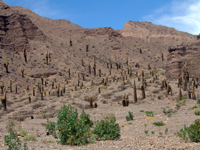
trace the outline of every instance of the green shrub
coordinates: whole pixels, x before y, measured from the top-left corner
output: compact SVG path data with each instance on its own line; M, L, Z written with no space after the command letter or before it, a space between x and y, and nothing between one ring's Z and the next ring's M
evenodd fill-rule
M165 129L165 134L169 133L168 132L168 128Z
M113 117L109 120L111 121L105 120L97 121L97 123L93 131L94 135L95 133L95 138L99 140L112 140L120 138L120 128L118 123L115 123L116 119L117 118Z
M199 108L195 110L194 114L199 116L200 114L200 108Z
M140 112L144 112L144 110L140 110Z
M145 134L148 134L149 130L145 130Z
M200 99L198 99L197 102L197 104L200 104Z
M82 110L82 114L80 116L81 121L82 120L84 124L90 127L94 126L93 125L93 122L90 120L89 115L90 114L87 114L83 111L85 110Z
M56 138L57 138L56 131L56 123L54 122L49 121L49 119L47 119L47 123L42 123L42 126L45 126L47 130L49 133L50 134Z
M161 132L159 132L159 135L162 136L164 134Z
M164 126L165 125L162 121L160 122L154 122L153 125L158 126Z
M154 131L151 131L152 134L154 134Z
M195 105L196 106L192 106L194 107L188 109L188 110L192 110L198 108L199 108L199 107Z
M21 150L22 146L22 143L18 137L17 134L16 135L11 127L8 131L9 131L9 135L5 135L4 138L4 144L9 146L7 150ZM28 150L27 143L24 143L24 147L23 148L24 150Z
M146 115L146 116L150 117L154 117L153 112L151 111L145 111Z
M188 141L188 137L192 142L200 142L200 119L196 119L194 124L192 124L188 127L187 128L184 124L184 128L180 129L180 131L178 132L176 132L173 134L181 138L186 141Z
M60 110L58 110L58 120L56 124L57 126L58 131L57 136L60 140L59 143L63 144L72 145L79 145L83 144L84 145L90 142L91 138L91 134L89 126L84 124L85 122L89 122L88 121L86 118L84 113L80 116L82 116L79 120L77 109L75 109L69 104L68 106L64 105L62 106Z
M134 116L133 117L133 112L130 112L129 110L129 116L126 116L126 120L128 121L133 120Z

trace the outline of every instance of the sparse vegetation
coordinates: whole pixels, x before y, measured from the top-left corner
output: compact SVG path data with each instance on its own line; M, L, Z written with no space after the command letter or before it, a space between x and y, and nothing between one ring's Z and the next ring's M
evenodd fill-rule
M131 111L127 112L129 113L129 116L126 116L126 120L128 121L133 120L134 116L133 117L133 112L129 112Z
M164 126L165 124L161 121L159 122L154 122L153 125L158 126Z

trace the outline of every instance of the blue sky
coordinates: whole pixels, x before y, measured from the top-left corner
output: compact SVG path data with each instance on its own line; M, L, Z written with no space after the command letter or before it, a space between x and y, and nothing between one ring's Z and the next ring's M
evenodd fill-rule
M122 29L124 24L129 20L136 21L147 21L151 22L155 24L162 25L175 28L180 31L184 31L193 34L200 34L200 0L2 0L7 4L14 6L19 6L26 7L30 9L34 12L42 16L54 19L65 19L77 24L85 28L110 27L114 29Z

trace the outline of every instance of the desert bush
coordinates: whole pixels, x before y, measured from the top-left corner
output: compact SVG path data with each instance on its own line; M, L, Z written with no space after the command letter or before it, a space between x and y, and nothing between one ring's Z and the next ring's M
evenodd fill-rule
M133 117L133 112L130 112L129 110L129 116L126 116L126 120L128 121L133 120L134 116Z
M153 112L151 111L145 111L146 115L146 116L150 117L154 117Z
M50 134L56 138L57 137L56 134L56 123L51 121L50 122L48 118L47 121L47 123L42 123L42 126L45 126L47 130L49 133Z
M198 99L197 102L197 104L200 104L200 99Z
M194 114L199 116L200 114L200 108L199 108L195 110Z
M158 126L164 126L165 124L161 121L159 122L154 122L153 125Z
M61 144L74 145L79 145L83 144L84 145L90 142L92 142L92 134L90 130L90 128L93 124L93 122L89 119L89 115L88 115L83 111L79 119L77 109L75 109L69 104L68 106L64 105L61 108L57 113L58 115L58 119L56 123L47 120L47 124L43 124L49 132L51 134L57 139L59 139L61 140L57 142Z
M60 140L59 143L63 144L74 145L78 145L82 144L85 145L85 144L90 142L91 134L89 126L88 126L83 123L88 122L88 120L83 117L85 117L84 113L80 119L78 117L77 109L75 109L69 104L68 106L64 105L62 106L60 110L58 110L58 120L56 124L57 126L58 132L57 136Z
M192 110L198 108L199 108L199 107L195 105L196 106L192 106L194 107L188 109L188 110Z
M187 128L184 124L184 128L181 128L179 132L176 132L173 134L181 138L185 141L188 141L188 137L192 142L200 142L200 119L196 119L194 123L195 124L192 124L188 127Z
M118 123L115 123L116 119L115 117L111 117L109 121L107 120L105 120L97 121L97 123L93 131L94 135L95 133L95 138L98 140L112 140L120 138L120 128Z
M9 134L10 135L5 135L4 138L4 144L7 145L8 145L8 149L6 150L22 150L20 149L28 150L27 143L24 143L24 145L22 148L22 143L20 139L18 137L16 133L15 134L12 128L11 128L8 130Z

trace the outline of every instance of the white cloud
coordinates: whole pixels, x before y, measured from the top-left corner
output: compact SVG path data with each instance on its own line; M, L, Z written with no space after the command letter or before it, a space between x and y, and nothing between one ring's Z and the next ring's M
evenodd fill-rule
M175 0L167 7L160 8L153 13L144 18L156 24L164 25L166 26L173 27L178 30L187 32L193 34L199 34L200 32L200 0L195 0L175 1ZM163 11L158 11L161 10Z

